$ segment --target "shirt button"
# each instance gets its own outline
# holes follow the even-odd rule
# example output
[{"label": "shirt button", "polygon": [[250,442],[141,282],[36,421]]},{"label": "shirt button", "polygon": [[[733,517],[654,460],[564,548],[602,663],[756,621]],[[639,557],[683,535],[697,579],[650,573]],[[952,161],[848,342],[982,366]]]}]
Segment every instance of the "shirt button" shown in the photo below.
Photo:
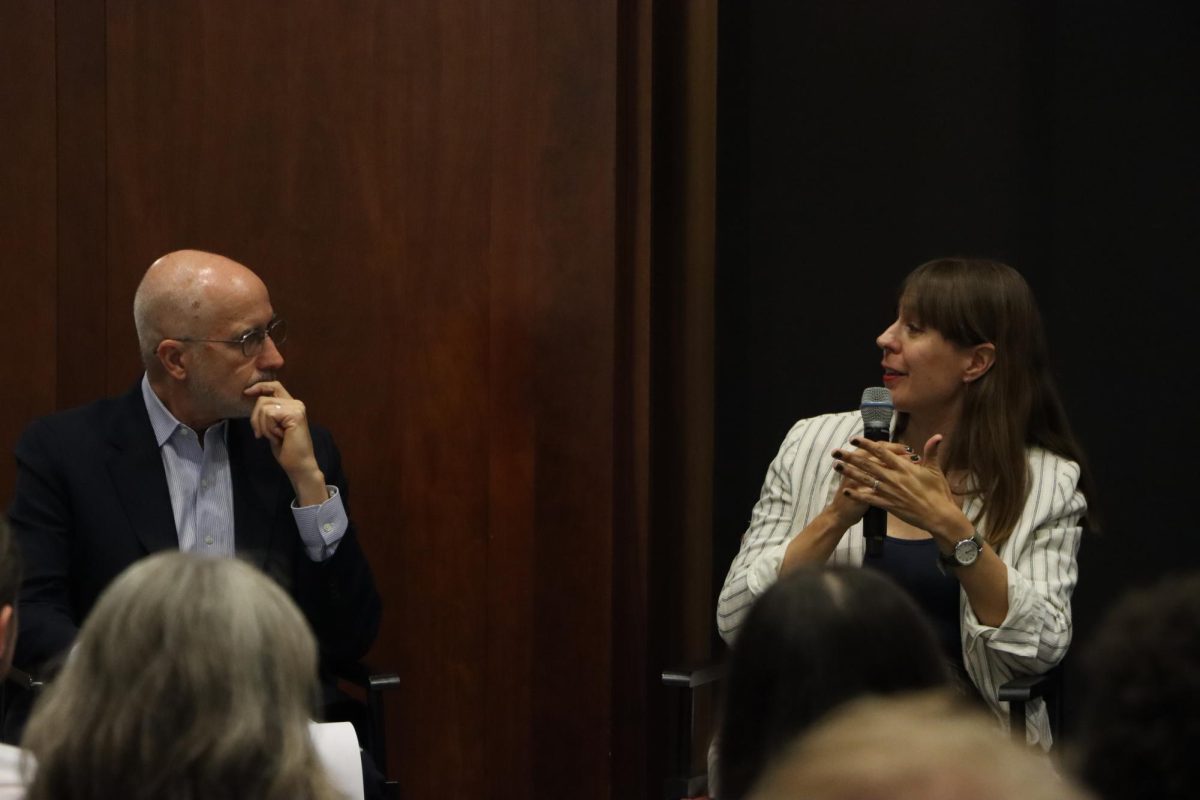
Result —
[{"label": "shirt button", "polygon": [[210,536],[206,536],[205,538],[205,542],[208,546],[213,544],[213,538]]},{"label": "shirt button", "polygon": [[324,533],[329,533],[333,530],[334,526],[330,523],[327,522],[322,525],[322,529]]}]

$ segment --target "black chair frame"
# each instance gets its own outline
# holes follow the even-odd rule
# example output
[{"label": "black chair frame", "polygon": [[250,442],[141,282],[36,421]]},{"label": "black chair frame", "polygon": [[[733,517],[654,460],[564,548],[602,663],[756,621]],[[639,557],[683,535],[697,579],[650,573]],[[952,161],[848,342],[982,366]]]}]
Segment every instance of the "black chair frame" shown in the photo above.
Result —
[{"label": "black chair frame", "polygon": [[[677,800],[703,796],[707,790],[707,773],[693,770],[693,745],[698,734],[704,736],[711,732],[696,731],[696,703],[698,690],[716,683],[724,676],[725,665],[722,661],[665,670],[661,674],[662,685],[677,690],[677,697],[672,709],[671,729],[674,740],[669,750],[670,763],[664,782],[663,797],[667,800]],[[997,695],[999,700],[1008,703],[1010,732],[1015,741],[1026,742],[1026,704],[1036,698],[1044,698],[1050,717],[1051,732],[1057,742],[1061,728],[1061,665],[1044,674],[1018,677],[1000,686]]]}]

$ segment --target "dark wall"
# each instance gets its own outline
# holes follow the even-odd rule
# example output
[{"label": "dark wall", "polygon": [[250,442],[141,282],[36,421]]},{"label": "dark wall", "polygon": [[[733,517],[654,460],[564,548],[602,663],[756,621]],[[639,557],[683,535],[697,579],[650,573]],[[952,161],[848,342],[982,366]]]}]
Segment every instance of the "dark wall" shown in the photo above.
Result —
[{"label": "dark wall", "polygon": [[1200,115],[1195,101],[1200,15],[1190,3],[982,2],[722,4],[720,27],[715,581],[722,581],[771,458],[794,419],[855,406],[863,387],[880,383],[875,335],[893,318],[896,286],[905,273],[924,260],[953,253],[1001,258],[1024,272],[1040,299],[1069,412],[1093,462],[1105,531],[1085,539],[1076,602],[1076,646],[1084,643],[1105,608],[1120,591],[1169,570],[1200,567],[1187,502],[1195,441],[1187,413],[1194,334],[1188,285],[1198,249]]},{"label": "dark wall", "polygon": [[29,417],[53,410],[58,371],[55,356],[56,309],[52,299],[56,291],[55,146],[52,132],[55,119],[55,77],[54,16],[51,4],[31,0],[0,4],[0,121],[0,155],[0,197],[7,199],[0,208],[0,244],[3,248],[4,285],[0,295],[0,314],[10,335],[4,347],[4,376],[0,381],[0,440],[7,449],[0,463],[0,493],[6,502],[14,473],[7,453]]}]

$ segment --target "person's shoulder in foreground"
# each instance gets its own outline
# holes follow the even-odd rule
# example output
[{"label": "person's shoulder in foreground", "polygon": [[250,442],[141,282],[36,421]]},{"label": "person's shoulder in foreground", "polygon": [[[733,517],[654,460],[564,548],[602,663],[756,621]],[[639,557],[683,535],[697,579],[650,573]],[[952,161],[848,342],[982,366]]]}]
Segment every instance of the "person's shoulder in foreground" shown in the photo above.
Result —
[{"label": "person's shoulder in foreground", "polygon": [[[0,683],[4,682],[10,670],[17,630],[16,621],[16,598],[22,570],[20,554],[4,516],[0,516]],[[33,761],[31,756],[18,748],[5,744],[0,744],[0,800],[17,800],[24,797],[26,787],[32,777]]]},{"label": "person's shoulder in foreground", "polygon": [[1082,779],[1105,800],[1183,800],[1197,796],[1194,762],[1200,730],[1200,571],[1166,576],[1150,587],[1133,590],[1122,596],[1103,619],[1082,658],[1085,695],[1076,757]]},{"label": "person's shoulder in foreground", "polygon": [[882,698],[866,698],[841,707],[778,758],[751,795],[751,800],[963,800],[1089,800],[1089,795],[1069,778],[1056,773],[1048,759],[999,732],[982,711],[962,705],[960,700],[945,692],[928,692]]}]

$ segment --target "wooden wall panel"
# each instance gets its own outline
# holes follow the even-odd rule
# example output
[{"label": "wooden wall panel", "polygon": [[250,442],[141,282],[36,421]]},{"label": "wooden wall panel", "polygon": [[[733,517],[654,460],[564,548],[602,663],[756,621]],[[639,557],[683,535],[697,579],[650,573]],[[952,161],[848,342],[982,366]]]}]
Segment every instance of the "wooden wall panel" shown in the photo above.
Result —
[{"label": "wooden wall panel", "polygon": [[56,386],[56,293],[55,138],[55,5],[37,0],[17,0],[0,4],[0,141],[0,277],[0,319],[4,320],[5,335],[3,373],[0,383],[0,502],[7,508],[14,476],[12,447],[28,419],[53,410]]},{"label": "wooden wall panel", "polygon": [[651,608],[670,587],[652,582],[650,568],[651,451],[651,395],[652,155],[655,8],[652,2],[621,2],[618,16],[616,273],[615,278],[614,484],[612,710],[612,797],[657,797],[661,790],[664,762],[657,750],[666,737],[652,733],[651,686],[657,686],[663,665],[656,644],[664,631],[651,625]]},{"label": "wooden wall panel", "polygon": [[[107,257],[106,71],[105,0],[59,0],[55,5],[57,12],[56,50],[57,68],[56,136],[58,309],[59,317],[57,344],[58,380],[55,406],[60,409],[76,406],[126,387],[107,385],[105,367],[109,351],[109,263]],[[124,313],[122,333],[132,330],[131,297],[120,307]],[[129,353],[127,335],[117,340],[119,352]]]},{"label": "wooden wall panel", "polygon": [[[609,797],[609,745],[611,733],[612,638],[619,632],[611,616],[614,482],[614,356],[615,289],[616,25],[615,3],[544,4],[540,6],[534,137],[541,142],[537,213],[539,238],[535,385],[537,394],[536,536],[534,614],[533,726],[534,778],[530,796],[553,797],[583,792],[584,796]],[[561,760],[566,751],[573,755],[572,769],[564,769]]]},{"label": "wooden wall panel", "polygon": [[[400,673],[404,685],[391,705],[390,767],[412,797],[637,797],[651,781],[644,750],[648,657],[650,238],[650,3],[583,0],[561,4],[293,0],[285,5],[230,0],[63,0],[0,5],[0,240],[5,246],[3,312],[19,342],[9,347],[0,434],[8,448],[31,417],[126,389],[140,374],[131,310],[133,292],[148,263],[166,251],[189,246],[227,254],[259,271],[291,328],[284,381],[338,437],[351,480],[350,502],[385,599],[385,625],[372,658]],[[11,492],[12,461],[0,464],[0,487]]]},{"label": "wooden wall panel", "polygon": [[[528,113],[497,114],[492,131],[492,145],[505,157],[492,159],[489,186],[504,202],[492,203],[490,257],[500,269],[490,284],[491,329],[490,352],[489,533],[487,595],[492,609],[488,629],[485,665],[491,675],[492,691],[487,694],[485,723],[493,738],[486,755],[486,768],[497,786],[524,787],[534,782],[535,743],[530,716],[536,690],[531,681],[536,657],[534,642],[535,588],[538,572],[536,540],[538,513],[537,478],[542,472],[537,445],[537,298],[544,271],[533,267],[540,257],[537,233],[540,174],[535,122]],[[497,108],[526,108],[536,76],[537,40],[532,7],[523,13],[496,14],[494,21],[492,99]]]},{"label": "wooden wall panel", "polygon": [[[613,598],[615,536],[629,537],[622,569],[638,571],[645,532],[626,498],[628,462],[647,453],[630,443],[640,406],[629,376],[648,325],[632,308],[632,267],[618,263],[618,201],[618,18],[616,2],[555,4],[540,8],[517,2],[290,2],[286,10],[231,0],[109,0],[107,7],[107,383],[117,391],[138,375],[129,306],[139,275],[155,256],[180,246],[207,248],[241,259],[265,277],[277,310],[292,322],[285,382],[338,437],[352,482],[351,503],[386,600],[385,625],[374,658],[400,672],[404,686],[394,704],[391,766],[412,796],[612,796],[613,713],[625,697],[643,693],[644,663],[614,677],[613,642],[627,621],[644,637],[644,606]],[[633,573],[620,581],[637,588],[645,579]]]}]

